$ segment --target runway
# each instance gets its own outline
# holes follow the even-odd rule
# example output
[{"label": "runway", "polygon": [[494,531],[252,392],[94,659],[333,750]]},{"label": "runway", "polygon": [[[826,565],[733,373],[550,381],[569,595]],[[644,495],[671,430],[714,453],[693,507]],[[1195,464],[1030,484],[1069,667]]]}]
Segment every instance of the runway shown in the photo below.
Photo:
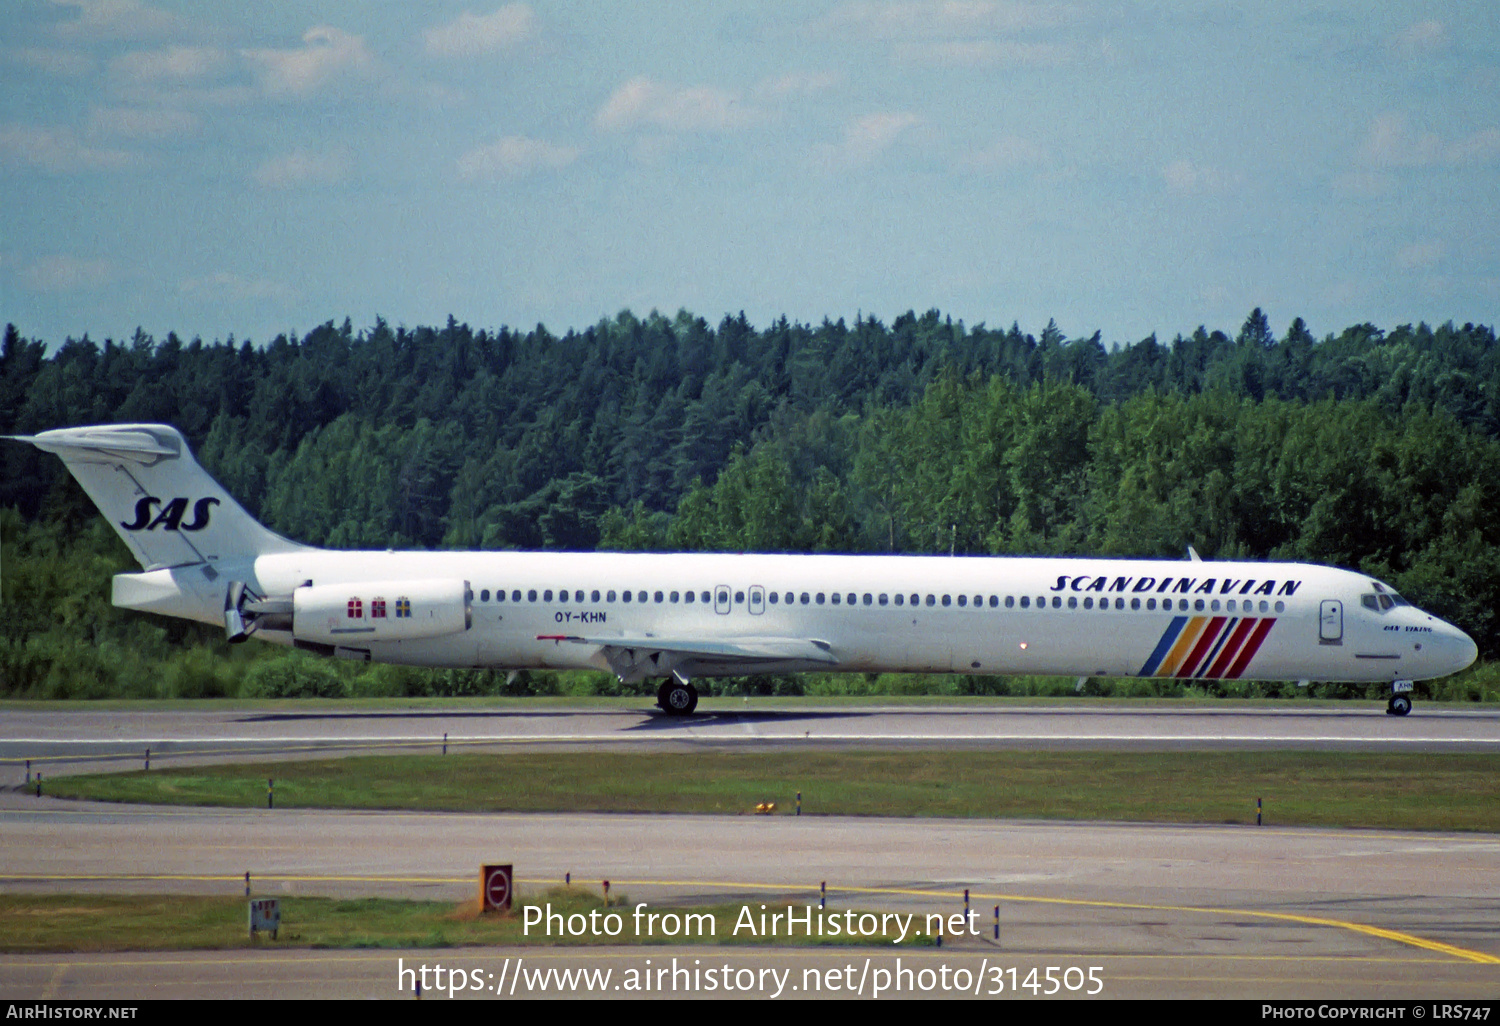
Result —
[{"label": "runway", "polygon": [[[63,802],[0,791],[0,891],[242,894],[247,871],[256,895],[391,895],[458,901],[473,895],[482,862],[513,862],[523,898],[570,877],[649,904],[715,901],[816,904],[823,882],[832,906],[927,914],[960,912],[966,887],[987,936],[951,938],[941,951],[796,950],[708,946],[389,952],[244,952],[0,957],[0,992],[15,998],[325,996],[411,998],[396,983],[398,962],[457,965],[490,981],[517,966],[624,970],[675,958],[751,970],[794,969],[802,982],[837,979],[840,966],[860,965],[865,979],[896,964],[968,971],[970,979],[1031,967],[1100,967],[1107,997],[1325,998],[1491,1000],[1500,990],[1500,836],[1211,826],[773,816],[427,814],[159,808]],[[160,764],[394,750],[432,751],[441,746],[480,749],[648,748],[671,754],[710,748],[851,747],[1328,748],[1355,751],[1497,751],[1500,714],[1424,707],[1403,721],[1368,708],[1154,710],[1141,708],[787,706],[720,699],[689,720],[671,720],[645,708],[570,709],[521,706],[391,710],[15,710],[0,723],[0,752],[17,784],[25,757],[50,772],[137,766],[147,744]],[[589,989],[578,979],[537,993],[630,997],[630,992]],[[979,986],[972,996],[1038,996]],[[744,996],[740,991],[688,991],[677,996]],[[782,991],[780,997],[849,994],[844,991]],[[988,936],[997,905],[1002,938]]]},{"label": "runway", "polygon": [[519,702],[490,705],[365,709],[330,706],[252,710],[216,707],[187,710],[14,709],[0,721],[0,775],[0,785],[23,781],[26,760],[47,773],[143,766],[147,750],[156,766],[254,758],[407,751],[511,749],[562,750],[574,746],[686,752],[706,745],[737,750],[795,745],[877,748],[1290,748],[1359,751],[1500,752],[1500,710],[1421,705],[1407,718],[1387,716],[1378,705],[1178,708],[1116,706],[1032,706],[993,704],[906,707],[777,700],[705,699],[697,715],[683,719],[664,716],[648,704],[602,708],[551,707]]},{"label": "runway", "polygon": [[[822,882],[834,907],[949,914],[961,911],[966,887],[985,936],[960,938],[943,949],[954,967],[989,955],[1010,964],[1108,965],[1110,996],[1239,996],[1482,997],[1500,990],[1500,837],[1257,828],[792,817],[390,814],[300,811],[163,809],[67,803],[10,794],[0,797],[0,887],[7,891],[242,893],[247,870],[257,895],[382,894],[461,900],[475,893],[480,863],[512,861],[524,897],[564,879],[599,887],[605,878],[632,902],[817,903]],[[303,977],[288,993],[396,997],[393,956],[369,964],[329,992],[316,976],[258,952],[211,956],[0,957],[0,991],[17,996],[183,994],[205,985],[197,964],[208,958],[225,995],[266,973]],[[411,952],[411,958],[488,966],[503,952]],[[594,965],[653,956],[658,949],[596,950]],[[758,953],[735,950],[739,964],[769,964],[766,959],[813,959],[810,953]],[[527,949],[539,966],[564,954]],[[167,963],[179,966],[176,982],[163,982]],[[989,935],[997,904],[1002,938]],[[156,967],[141,976],[133,965],[143,961]]]}]

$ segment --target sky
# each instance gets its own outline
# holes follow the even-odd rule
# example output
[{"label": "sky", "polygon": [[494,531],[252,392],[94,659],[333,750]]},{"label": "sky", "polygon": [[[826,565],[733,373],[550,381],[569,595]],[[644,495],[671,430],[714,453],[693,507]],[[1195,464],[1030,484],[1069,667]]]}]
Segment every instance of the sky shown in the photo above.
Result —
[{"label": "sky", "polygon": [[216,0],[6,0],[0,7],[0,319],[45,342],[151,334],[262,342],[329,321],[408,325],[581,329],[624,310],[805,322],[936,309],[957,319],[1038,333],[1052,319],[1069,338],[1099,333],[1107,344],[1216,328],[1232,333],[1260,306],[1279,335],[1298,316],[1320,337],[1357,323],[1498,323],[1500,291],[1500,4],[1476,2],[1022,2],[963,0],[251,3]]}]

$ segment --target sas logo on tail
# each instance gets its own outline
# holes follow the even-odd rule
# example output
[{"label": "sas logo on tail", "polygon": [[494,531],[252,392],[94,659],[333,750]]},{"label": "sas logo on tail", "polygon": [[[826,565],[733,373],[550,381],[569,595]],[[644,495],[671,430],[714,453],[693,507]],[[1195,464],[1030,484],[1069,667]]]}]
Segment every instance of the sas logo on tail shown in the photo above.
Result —
[{"label": "sas logo on tail", "polygon": [[[135,508],[135,519],[133,523],[121,521],[120,526],[130,531],[153,530],[159,526],[168,531],[200,531],[209,525],[211,507],[220,504],[220,499],[208,497],[198,499],[193,505],[193,519],[188,523],[182,522],[187,511],[189,499],[180,497],[165,503],[159,497],[147,496],[137,501]],[[153,516],[153,506],[161,506],[160,511]]]}]

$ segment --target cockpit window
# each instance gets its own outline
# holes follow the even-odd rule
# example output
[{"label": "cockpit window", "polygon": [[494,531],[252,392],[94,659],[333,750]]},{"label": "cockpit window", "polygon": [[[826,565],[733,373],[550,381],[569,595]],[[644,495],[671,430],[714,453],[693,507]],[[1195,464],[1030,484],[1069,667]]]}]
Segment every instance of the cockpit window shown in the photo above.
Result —
[{"label": "cockpit window", "polygon": [[1398,594],[1383,587],[1373,582],[1376,589],[1376,593],[1368,593],[1361,596],[1361,605],[1368,609],[1379,612],[1383,612],[1398,606],[1405,606],[1411,604]]}]

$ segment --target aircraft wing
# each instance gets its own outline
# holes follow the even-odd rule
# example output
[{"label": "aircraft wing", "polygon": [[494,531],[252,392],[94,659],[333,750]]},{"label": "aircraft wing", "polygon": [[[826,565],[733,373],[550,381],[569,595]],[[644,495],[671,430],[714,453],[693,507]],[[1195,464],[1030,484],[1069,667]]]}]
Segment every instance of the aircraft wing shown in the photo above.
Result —
[{"label": "aircraft wing", "polygon": [[833,667],[839,663],[828,642],[816,639],[772,637],[743,637],[720,640],[660,637],[647,634],[632,636],[549,635],[537,635],[537,640],[596,646],[614,671],[627,679],[677,668],[692,673],[711,667],[716,672],[736,672],[753,673],[771,666],[791,664]]}]

